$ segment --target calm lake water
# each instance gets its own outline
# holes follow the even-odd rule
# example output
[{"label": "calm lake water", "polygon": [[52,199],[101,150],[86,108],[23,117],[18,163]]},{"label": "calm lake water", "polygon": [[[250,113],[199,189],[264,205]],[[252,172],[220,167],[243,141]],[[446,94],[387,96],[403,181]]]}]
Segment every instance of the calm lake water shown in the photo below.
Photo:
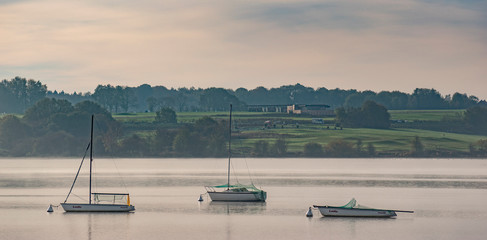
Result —
[{"label": "calm lake water", "polygon": [[[95,190],[102,192],[130,192],[132,204],[136,207],[135,213],[65,213],[61,207],[55,208],[53,213],[46,213],[49,204],[57,205],[65,199],[80,163],[80,159],[0,159],[0,239],[212,239],[444,239],[485,239],[487,232],[487,160],[471,159],[235,159],[233,166],[241,183],[249,183],[251,178],[256,186],[261,187],[269,193],[267,203],[213,203],[205,196],[203,202],[197,202],[199,195],[205,192],[204,185],[224,184],[226,180],[226,159],[95,159]],[[314,204],[344,205],[352,198],[356,198],[359,203],[371,207],[407,210],[414,210],[415,214],[399,213],[394,219],[323,218],[315,209],[313,218],[304,217],[308,207]],[[87,168],[84,166],[69,202],[80,202],[87,199],[88,191]]]}]

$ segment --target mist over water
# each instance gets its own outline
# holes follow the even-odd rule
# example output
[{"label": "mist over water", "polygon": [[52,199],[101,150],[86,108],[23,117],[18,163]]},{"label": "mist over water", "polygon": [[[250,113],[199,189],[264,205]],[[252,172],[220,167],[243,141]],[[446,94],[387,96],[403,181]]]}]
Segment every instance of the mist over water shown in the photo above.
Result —
[{"label": "mist over water", "polygon": [[[212,203],[205,194],[203,203],[197,201],[199,195],[205,193],[204,185],[222,184],[226,182],[226,159],[95,159],[95,178],[94,191],[107,192],[129,192],[136,209],[135,213],[64,213],[62,208],[54,208],[54,213],[45,213],[49,204],[57,205],[65,199],[80,163],[80,159],[0,159],[0,174],[0,238],[4,239],[196,239],[321,239],[325,238],[342,239],[481,239],[487,232],[484,226],[487,221],[487,161],[475,159],[234,159],[232,168],[235,172],[232,182],[237,179],[242,183],[252,183],[268,192],[267,203]],[[316,210],[312,219],[304,216],[308,207],[314,204],[343,205],[354,197],[361,204],[372,207],[405,210],[415,210],[414,214],[398,213],[396,219],[322,218]],[[84,166],[68,202],[82,202],[88,199],[88,168]]]}]

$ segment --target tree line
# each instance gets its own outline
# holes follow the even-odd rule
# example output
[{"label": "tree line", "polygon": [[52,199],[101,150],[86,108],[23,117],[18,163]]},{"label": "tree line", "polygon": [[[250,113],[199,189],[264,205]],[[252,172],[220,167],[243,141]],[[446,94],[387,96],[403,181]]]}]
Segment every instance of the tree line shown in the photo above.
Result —
[{"label": "tree line", "polygon": [[469,148],[469,152],[463,152],[448,150],[433,149],[427,150],[426,149],[420,137],[416,136],[409,143],[410,150],[402,152],[382,152],[376,151],[375,147],[371,142],[364,146],[364,145],[359,138],[356,142],[352,142],[341,139],[332,140],[328,143],[323,145],[318,143],[305,143],[303,155],[307,157],[333,157],[337,158],[344,157],[342,158],[361,157],[483,157],[487,156],[487,139],[482,139],[470,144]]},{"label": "tree line", "polygon": [[0,155],[7,156],[77,156],[85,147],[90,134],[90,123],[91,115],[95,114],[97,135],[95,139],[94,149],[101,154],[114,150],[123,131],[121,125],[114,119],[109,112],[94,102],[86,101],[78,103],[73,106],[69,101],[50,98],[44,98],[26,110],[22,118],[15,115],[6,115],[0,119]]},{"label": "tree line", "polygon": [[47,86],[38,81],[16,77],[10,80],[3,80],[0,85],[0,112],[11,113],[22,113],[40,99],[47,97],[67,100],[73,104],[88,100],[96,102],[112,113],[137,112],[155,112],[163,108],[171,108],[178,112],[205,111],[224,111],[230,101],[234,106],[235,110],[246,110],[246,105],[276,105],[299,104],[327,104],[333,109],[341,107],[346,108],[358,108],[368,101],[372,101],[390,110],[405,109],[464,109],[479,105],[487,105],[486,100],[480,100],[475,96],[457,92],[452,95],[442,96],[436,89],[416,88],[413,93],[405,93],[398,91],[380,91],[382,92],[335,89],[328,89],[324,87],[315,89],[298,84],[294,85],[287,85],[275,88],[258,87],[254,89],[237,88],[236,90],[219,88],[167,88],[163,86],[151,86],[147,84],[143,84],[137,87],[102,85],[98,85],[93,92],[82,93],[78,92],[71,93],[52,91],[47,91]]},{"label": "tree line", "polygon": [[2,80],[0,83],[0,113],[23,113],[26,109],[45,97],[47,93],[47,86],[43,84],[39,81],[31,80],[33,79],[27,80],[24,78],[16,77],[10,80]]},{"label": "tree line", "polygon": [[[164,108],[158,111],[153,121],[149,126],[153,133],[147,134],[137,131],[130,133],[123,124],[115,120],[110,112],[97,103],[90,101],[84,101],[74,104],[64,99],[44,98],[26,110],[24,116],[7,115],[0,118],[0,156],[78,156],[85,148],[89,138],[90,120],[91,115],[95,114],[95,130],[94,149],[96,154],[100,156],[141,157],[221,157],[227,155],[228,131],[228,122],[224,120],[216,120],[210,117],[203,117],[192,123],[178,123],[176,112],[170,108]],[[412,149],[409,153],[378,153],[372,144],[363,145],[360,139],[353,143],[338,139],[323,145],[316,143],[306,143],[301,152],[288,152],[286,135],[273,136],[274,140],[257,140],[253,146],[244,148],[234,152],[235,156],[272,157],[326,157],[419,156],[457,156],[461,153],[425,151],[419,138],[413,139],[411,143]],[[372,101],[367,101],[360,108],[342,109],[337,109],[337,123],[352,127],[359,123],[357,127],[386,128],[390,117],[384,107]],[[478,134],[487,134],[487,107],[481,106],[474,106],[466,110],[462,121],[465,126]],[[481,140],[470,145],[470,154],[461,156],[485,156],[487,152],[487,140]],[[237,131],[232,131],[235,139],[245,139],[244,135]],[[362,119],[358,121],[353,119]]]}]

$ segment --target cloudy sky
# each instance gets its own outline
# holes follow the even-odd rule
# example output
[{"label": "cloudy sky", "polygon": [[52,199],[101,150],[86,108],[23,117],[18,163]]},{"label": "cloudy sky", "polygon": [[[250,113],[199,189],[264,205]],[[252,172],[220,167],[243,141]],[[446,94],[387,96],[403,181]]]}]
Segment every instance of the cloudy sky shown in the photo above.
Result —
[{"label": "cloudy sky", "polygon": [[487,1],[481,0],[356,0],[317,1],[305,0],[219,0],[168,0],[85,0],[81,1],[63,0],[0,0],[0,79],[9,79],[18,76],[41,81],[51,90],[92,92],[98,84],[137,86],[144,83],[169,87],[222,87],[235,89],[241,87],[252,89],[258,86],[271,87],[300,83],[306,86],[380,91],[385,90],[398,90],[411,93],[415,88],[435,88],[443,94],[458,92],[472,94],[487,100]]}]

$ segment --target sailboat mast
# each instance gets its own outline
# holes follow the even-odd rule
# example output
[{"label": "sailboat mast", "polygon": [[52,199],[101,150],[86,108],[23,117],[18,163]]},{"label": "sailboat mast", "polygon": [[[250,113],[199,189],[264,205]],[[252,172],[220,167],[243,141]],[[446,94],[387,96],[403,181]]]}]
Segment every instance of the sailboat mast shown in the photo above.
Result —
[{"label": "sailboat mast", "polygon": [[227,186],[227,190],[229,190],[230,184],[230,177],[231,153],[231,135],[232,131],[231,127],[232,121],[232,104],[230,104],[230,108],[229,125],[229,137],[228,154],[228,169]]},{"label": "sailboat mast", "polygon": [[90,145],[90,170],[89,187],[89,204],[91,204],[92,198],[91,200],[92,190],[92,171],[93,153],[93,131],[94,119],[94,115],[92,115],[91,122],[91,128]]}]

